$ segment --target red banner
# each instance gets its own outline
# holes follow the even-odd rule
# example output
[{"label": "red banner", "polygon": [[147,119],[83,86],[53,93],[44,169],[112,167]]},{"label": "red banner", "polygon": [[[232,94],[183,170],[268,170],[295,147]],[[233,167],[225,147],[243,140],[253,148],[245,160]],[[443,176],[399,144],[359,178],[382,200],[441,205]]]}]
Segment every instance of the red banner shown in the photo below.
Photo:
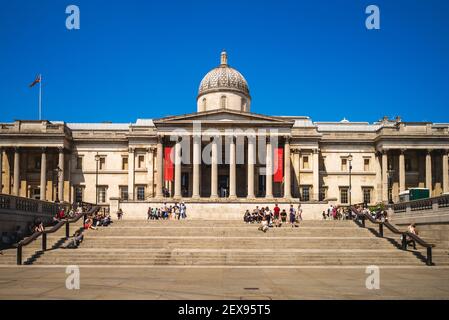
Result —
[{"label": "red banner", "polygon": [[274,168],[277,170],[274,172],[274,176],[273,181],[276,182],[283,182],[283,175],[284,169],[283,171],[284,161],[284,157],[283,148],[276,148],[274,163]]},{"label": "red banner", "polygon": [[172,159],[172,153],[173,147],[165,147],[164,152],[165,159],[164,160],[164,177],[165,181],[174,181],[174,165]]}]

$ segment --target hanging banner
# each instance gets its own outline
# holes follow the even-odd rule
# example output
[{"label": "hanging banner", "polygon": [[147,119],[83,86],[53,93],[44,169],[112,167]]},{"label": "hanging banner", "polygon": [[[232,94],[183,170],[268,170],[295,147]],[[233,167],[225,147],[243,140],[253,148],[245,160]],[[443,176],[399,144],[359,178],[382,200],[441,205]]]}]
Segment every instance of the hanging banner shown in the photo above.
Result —
[{"label": "hanging banner", "polygon": [[174,181],[174,167],[171,154],[172,154],[173,147],[165,147],[164,152],[164,177],[165,181]]},{"label": "hanging banner", "polygon": [[273,181],[276,182],[283,182],[283,173],[284,159],[284,155],[283,151],[284,151],[282,147],[278,148],[276,148],[274,163],[274,169],[275,169]]}]

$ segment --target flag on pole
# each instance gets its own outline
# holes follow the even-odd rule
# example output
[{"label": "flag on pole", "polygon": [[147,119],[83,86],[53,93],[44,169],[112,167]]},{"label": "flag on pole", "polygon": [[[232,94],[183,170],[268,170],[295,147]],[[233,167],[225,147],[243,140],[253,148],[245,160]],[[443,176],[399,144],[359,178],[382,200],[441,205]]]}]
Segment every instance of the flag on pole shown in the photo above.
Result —
[{"label": "flag on pole", "polygon": [[30,88],[37,84],[38,83],[42,82],[41,81],[41,75],[39,75],[41,74],[37,75],[35,80],[29,85]]},{"label": "flag on pole", "polygon": [[165,147],[165,154],[164,173],[165,181],[174,181],[174,165],[172,159],[172,153],[174,150],[174,148],[172,147]]}]

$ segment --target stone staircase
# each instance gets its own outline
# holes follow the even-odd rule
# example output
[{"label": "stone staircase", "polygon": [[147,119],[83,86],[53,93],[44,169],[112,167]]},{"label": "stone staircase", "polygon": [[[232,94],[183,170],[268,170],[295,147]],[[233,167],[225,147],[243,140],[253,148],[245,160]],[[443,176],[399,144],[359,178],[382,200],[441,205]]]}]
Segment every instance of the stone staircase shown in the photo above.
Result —
[{"label": "stone staircase", "polygon": [[[238,221],[185,220],[187,221],[116,221],[111,226],[85,232],[85,240],[78,249],[54,249],[41,254],[32,254],[33,250],[40,251],[40,240],[27,249],[29,255],[28,263],[41,265],[132,265],[175,266],[320,266],[337,265],[341,266],[396,265],[408,265],[425,266],[424,262],[418,254],[397,249],[391,240],[376,237],[370,230],[358,227],[353,221],[303,221],[298,228],[293,228],[289,225],[285,225],[280,228],[271,228],[265,233],[257,230],[258,224],[248,224]],[[0,264],[15,263],[15,251],[7,250],[0,258]],[[61,243],[61,237],[56,234],[49,237],[49,248],[51,243]]]}]

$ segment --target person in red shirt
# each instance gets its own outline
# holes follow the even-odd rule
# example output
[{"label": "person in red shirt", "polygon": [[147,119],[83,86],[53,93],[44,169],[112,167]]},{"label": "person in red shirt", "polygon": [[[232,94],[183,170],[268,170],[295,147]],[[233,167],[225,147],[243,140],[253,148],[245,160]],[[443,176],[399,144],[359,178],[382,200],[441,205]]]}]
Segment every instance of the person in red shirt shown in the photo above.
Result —
[{"label": "person in red shirt", "polygon": [[278,205],[279,204],[275,204],[275,206],[273,210],[274,212],[274,218],[275,226],[278,227],[280,226],[280,209]]}]

